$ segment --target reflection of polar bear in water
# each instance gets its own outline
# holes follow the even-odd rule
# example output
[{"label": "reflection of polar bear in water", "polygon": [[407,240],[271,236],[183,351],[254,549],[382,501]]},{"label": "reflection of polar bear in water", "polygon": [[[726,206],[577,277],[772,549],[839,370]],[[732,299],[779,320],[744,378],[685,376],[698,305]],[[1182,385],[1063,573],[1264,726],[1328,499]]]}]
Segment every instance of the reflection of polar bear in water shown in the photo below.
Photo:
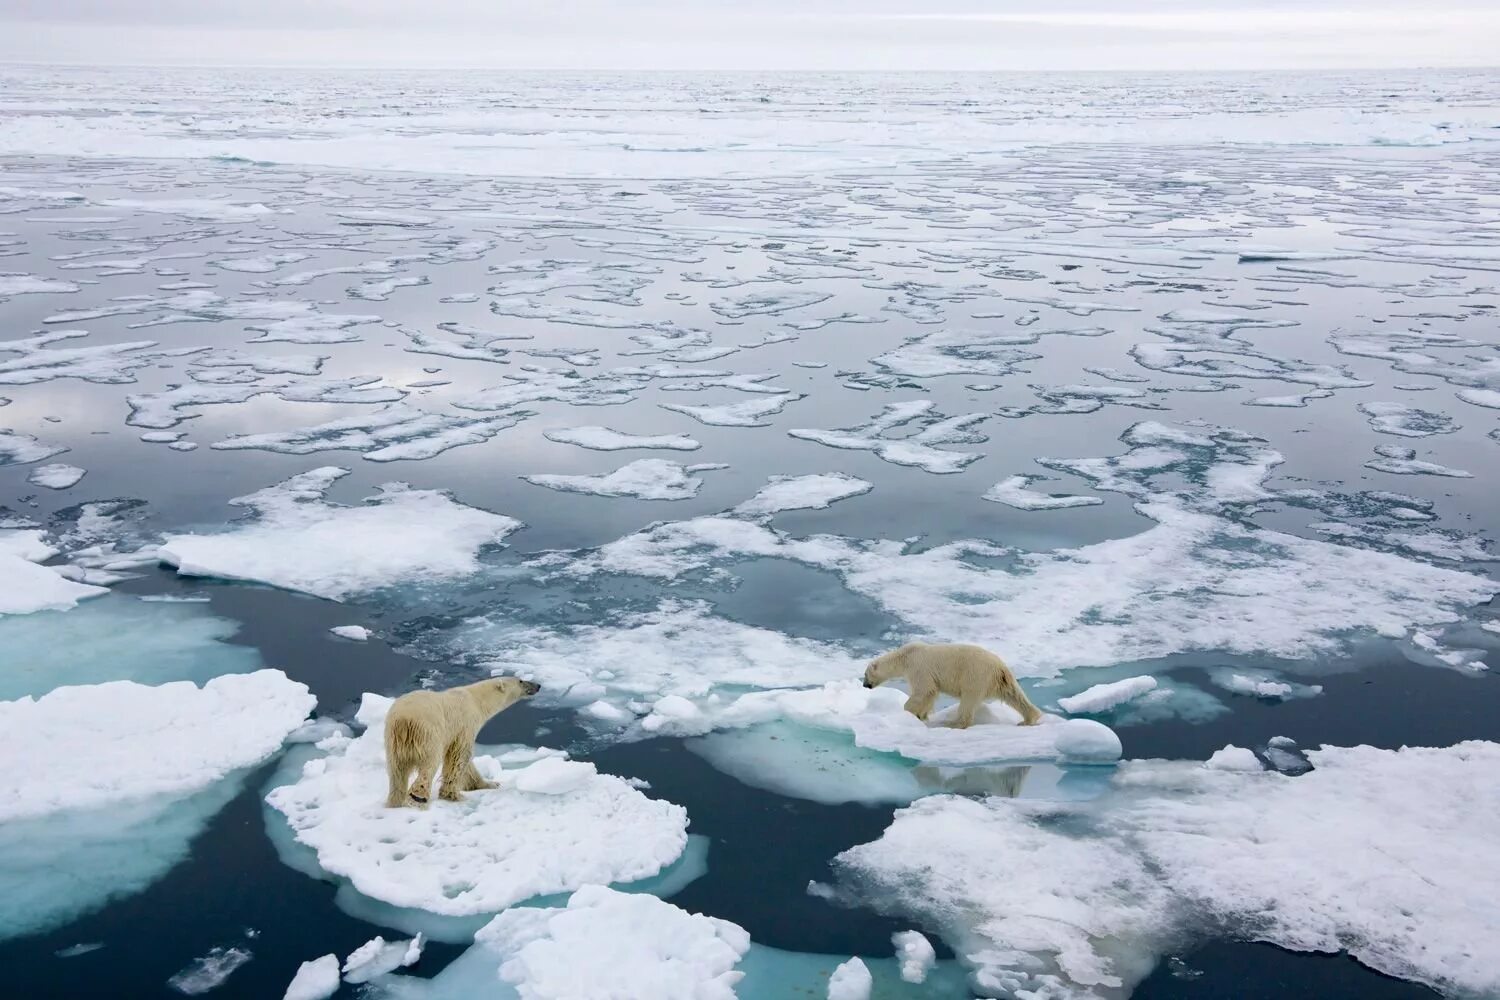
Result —
[{"label": "reflection of polar bear in water", "polygon": [[[536,683],[511,677],[498,677],[442,691],[415,691],[401,696],[391,705],[385,720],[385,745],[389,779],[388,807],[401,807],[413,800],[426,809],[433,780],[441,765],[442,778],[440,798],[460,802],[463,792],[497,787],[479,774],[472,761],[474,742],[480,728],[497,713],[541,689]],[[408,787],[412,772],[416,770],[416,782]]]},{"label": "reflection of polar bear in water", "polygon": [[965,644],[932,644],[912,642],[873,659],[864,673],[864,685],[870,689],[898,677],[907,679],[910,694],[904,708],[925,722],[939,693],[958,698],[960,703],[955,727],[969,728],[979,706],[988,699],[999,699],[1022,715],[1022,725],[1035,725],[1043,715],[1029,700],[1017,683],[1011,671],[999,657],[978,646]]}]

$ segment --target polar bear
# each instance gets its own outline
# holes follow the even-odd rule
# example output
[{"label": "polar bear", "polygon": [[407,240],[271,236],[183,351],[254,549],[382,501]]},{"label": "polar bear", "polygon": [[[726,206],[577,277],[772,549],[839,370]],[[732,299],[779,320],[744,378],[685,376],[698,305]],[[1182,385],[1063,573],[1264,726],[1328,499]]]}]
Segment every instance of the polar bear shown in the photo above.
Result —
[{"label": "polar bear", "polygon": [[904,708],[925,722],[939,693],[959,698],[959,711],[954,726],[967,729],[973,722],[976,710],[986,700],[998,698],[1021,714],[1023,725],[1035,725],[1043,715],[1029,700],[1017,683],[1011,671],[999,657],[978,646],[966,644],[932,644],[912,642],[877,657],[870,662],[864,674],[864,687],[873,688],[897,677],[906,678],[910,693]]},{"label": "polar bear", "polygon": [[[441,691],[414,691],[401,696],[392,703],[385,720],[384,738],[389,780],[388,807],[403,807],[412,799],[421,809],[428,806],[433,779],[441,767],[442,778],[440,797],[450,801],[462,801],[462,792],[496,787],[481,776],[472,762],[473,743],[479,730],[492,716],[540,690],[539,684],[512,677],[497,677]],[[415,769],[416,781],[408,787],[411,774]]]}]

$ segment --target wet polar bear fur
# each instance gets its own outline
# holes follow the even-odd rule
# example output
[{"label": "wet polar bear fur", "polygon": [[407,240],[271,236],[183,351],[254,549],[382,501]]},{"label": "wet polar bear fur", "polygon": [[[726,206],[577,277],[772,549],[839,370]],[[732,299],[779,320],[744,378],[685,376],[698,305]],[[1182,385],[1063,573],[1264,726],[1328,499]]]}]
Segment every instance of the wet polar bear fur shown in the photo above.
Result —
[{"label": "wet polar bear fur", "polygon": [[1022,715],[1022,725],[1035,725],[1043,714],[1033,705],[1019,686],[1012,672],[999,657],[981,647],[967,644],[932,644],[912,642],[877,657],[870,662],[864,674],[864,687],[873,688],[899,677],[906,679],[910,693],[904,709],[926,722],[939,693],[957,698],[960,705],[954,727],[965,729],[972,725],[976,711],[986,700],[999,699]]},{"label": "wet polar bear fur", "polygon": [[[463,792],[497,787],[482,777],[471,760],[477,731],[493,716],[540,689],[538,684],[512,677],[497,677],[441,691],[413,691],[394,700],[385,719],[384,737],[389,780],[388,807],[401,807],[413,802],[425,809],[430,801],[433,778],[442,769],[441,799],[461,802]],[[417,772],[415,784],[409,784],[412,772]]]}]

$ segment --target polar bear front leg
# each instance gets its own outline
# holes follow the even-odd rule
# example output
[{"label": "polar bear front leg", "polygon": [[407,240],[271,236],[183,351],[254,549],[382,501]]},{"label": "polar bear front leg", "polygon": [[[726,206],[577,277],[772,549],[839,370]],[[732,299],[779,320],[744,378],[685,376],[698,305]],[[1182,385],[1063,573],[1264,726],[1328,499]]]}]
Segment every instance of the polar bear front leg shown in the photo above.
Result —
[{"label": "polar bear front leg", "polygon": [[461,785],[462,791],[471,791],[493,789],[499,787],[496,783],[486,780],[475,767],[471,757],[465,768]]},{"label": "polar bear front leg", "polygon": [[906,711],[910,713],[920,720],[926,722],[939,692],[935,683],[928,682],[924,683],[913,681],[911,685],[911,693],[904,706]]}]

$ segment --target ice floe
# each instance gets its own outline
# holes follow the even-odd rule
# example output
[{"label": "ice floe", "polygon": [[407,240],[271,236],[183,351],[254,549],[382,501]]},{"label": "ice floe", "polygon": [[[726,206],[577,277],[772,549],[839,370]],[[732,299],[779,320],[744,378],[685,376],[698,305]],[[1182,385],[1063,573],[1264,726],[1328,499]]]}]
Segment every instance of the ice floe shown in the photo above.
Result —
[{"label": "ice floe", "polygon": [[869,969],[859,957],[853,957],[837,967],[831,975],[828,986],[827,1000],[870,1000],[873,983],[873,978]]},{"label": "ice floe", "polygon": [[1372,428],[1381,433],[1414,438],[1453,433],[1461,428],[1450,417],[1444,414],[1390,402],[1366,402],[1359,404],[1359,410],[1366,415]]},{"label": "ice floe", "polygon": [[1325,748],[1306,753],[1314,769],[1297,777],[1265,769],[1242,748],[1229,769],[1187,762],[1144,761],[1122,764],[1110,795],[1068,805],[999,798],[928,797],[901,811],[881,839],[840,854],[837,865],[858,898],[880,909],[918,918],[939,930],[971,968],[980,991],[1042,990],[1056,996],[1103,996],[1130,989],[1167,950],[1204,932],[1242,936],[1296,950],[1348,953],[1380,972],[1429,984],[1446,993],[1481,996],[1500,987],[1500,964],[1489,950],[1472,947],[1472,915],[1488,911],[1497,878],[1486,849],[1500,812],[1490,773],[1500,762],[1500,745],[1472,741],[1447,748]]},{"label": "ice floe", "polygon": [[1104,502],[1101,498],[1083,495],[1041,493],[1030,488],[1033,483],[1050,478],[1038,475],[1014,475],[995,484],[983,494],[982,499],[1006,504],[1021,510],[1035,511],[1040,510],[1055,510],[1100,505]]},{"label": "ice floe", "polygon": [[560,491],[614,497],[629,497],[646,500],[676,500],[689,499],[697,495],[704,482],[697,473],[728,468],[724,463],[709,463],[687,465],[660,459],[639,459],[610,473],[601,475],[534,474],[520,477],[533,484]]},{"label": "ice floe", "polygon": [[690,451],[699,449],[701,444],[689,436],[678,434],[638,435],[616,431],[610,428],[596,425],[581,426],[548,430],[543,433],[548,440],[600,451],[610,451],[630,449],[652,449]]},{"label": "ice floe", "polygon": [[244,948],[218,946],[196,959],[169,979],[167,985],[177,992],[189,996],[195,996],[211,992],[225,983],[233,973],[252,959],[252,954]]},{"label": "ice floe", "polygon": [[1322,692],[1322,686],[1295,683],[1281,679],[1265,671],[1259,670],[1224,667],[1210,670],[1209,675],[1214,684],[1231,693],[1270,700],[1279,701],[1316,696]]},{"label": "ice floe", "polygon": [[326,1000],[339,990],[341,980],[340,964],[336,955],[328,954],[319,958],[303,962],[289,983],[281,1000]]},{"label": "ice floe", "polygon": [[[945,418],[934,409],[935,404],[928,399],[907,402],[887,404],[882,413],[865,424],[838,430],[793,429],[788,431],[791,436],[840,449],[870,451],[883,460],[893,464],[915,467],[934,474],[958,473],[981,455],[942,449],[937,445],[984,442],[987,438],[970,428],[989,418],[987,414],[970,414]],[[895,435],[914,430],[908,437]]]},{"label": "ice floe", "polygon": [[106,593],[105,588],[66,579],[55,567],[38,565],[56,554],[56,550],[43,540],[43,531],[32,529],[0,530],[0,615],[23,615],[45,610],[64,610],[74,607],[79,601]]},{"label": "ice floe", "polygon": [[21,464],[31,464],[67,451],[65,447],[45,444],[30,435],[8,430],[0,430],[0,465]]},{"label": "ice floe", "polygon": [[684,414],[706,425],[715,426],[756,427],[769,426],[764,418],[779,413],[789,403],[803,398],[801,394],[788,394],[761,399],[754,399],[736,403],[713,405],[660,404],[664,409]]},{"label": "ice floe", "polygon": [[1423,475],[1453,478],[1473,478],[1473,474],[1467,471],[1423,460],[1417,459],[1415,449],[1391,445],[1378,445],[1375,449],[1378,457],[1365,463],[1365,467],[1378,471],[1401,475]]},{"label": "ice floe", "polygon": [[1157,679],[1147,674],[1096,685],[1074,695],[1057,699],[1057,705],[1070,714],[1094,714],[1108,711],[1156,689],[1158,685]]},{"label": "ice floe", "polygon": [[443,579],[475,572],[480,550],[498,544],[521,524],[513,519],[460,504],[442,491],[412,489],[401,483],[390,483],[359,505],[347,506],[326,501],[324,493],[349,470],[324,466],[229,502],[254,512],[254,518],[219,534],[185,534],[170,536],[160,545],[160,557],[182,575],[256,581],[336,600],[401,582]]},{"label": "ice floe", "polygon": [[294,455],[304,455],[327,450],[350,450],[363,453],[365,459],[378,462],[427,459],[453,448],[487,441],[504,430],[514,426],[530,414],[524,411],[493,416],[456,415],[429,411],[403,402],[388,405],[368,413],[356,414],[293,430],[238,435],[210,444],[216,450],[256,449]]},{"label": "ice floe", "polygon": [[333,635],[349,640],[361,642],[367,641],[372,634],[369,628],[357,625],[334,626],[329,630]]},{"label": "ice floe", "polygon": [[873,489],[873,484],[861,479],[841,473],[826,473],[797,476],[772,476],[768,484],[753,496],[735,507],[733,512],[748,515],[760,515],[792,510],[813,509],[826,509],[836,502],[866,493]]},{"label": "ice floe", "polygon": [[416,963],[420,958],[425,944],[422,934],[409,940],[388,942],[382,936],[376,936],[349,954],[341,968],[344,981],[353,984],[363,983]]},{"label": "ice floe", "polygon": [[[468,794],[461,803],[437,802],[428,810],[387,808],[384,804],[387,784],[382,723],[390,700],[367,695],[359,717],[368,730],[356,739],[327,741],[328,755],[307,762],[297,782],[272,789],[266,802],[282,814],[298,842],[315,849],[322,870],[347,879],[361,894],[389,904],[453,916],[493,913],[533,897],[571,891],[591,883],[631,882],[654,876],[680,856],[687,844],[687,816],[681,807],[645,796],[618,777],[576,770],[590,766],[576,763],[563,775],[545,759],[514,769],[493,758],[476,754],[476,766],[497,788]],[[531,792],[521,789],[532,767],[545,769]]]},{"label": "ice floe", "polygon": [[33,484],[56,490],[68,489],[77,484],[86,475],[86,470],[69,464],[56,463],[35,467],[28,475],[27,481]]},{"label": "ice floe", "polygon": [[893,935],[893,944],[898,958],[901,964],[901,976],[904,981],[918,984],[924,981],[936,961],[935,951],[929,940],[919,932],[914,930],[900,931]]}]

